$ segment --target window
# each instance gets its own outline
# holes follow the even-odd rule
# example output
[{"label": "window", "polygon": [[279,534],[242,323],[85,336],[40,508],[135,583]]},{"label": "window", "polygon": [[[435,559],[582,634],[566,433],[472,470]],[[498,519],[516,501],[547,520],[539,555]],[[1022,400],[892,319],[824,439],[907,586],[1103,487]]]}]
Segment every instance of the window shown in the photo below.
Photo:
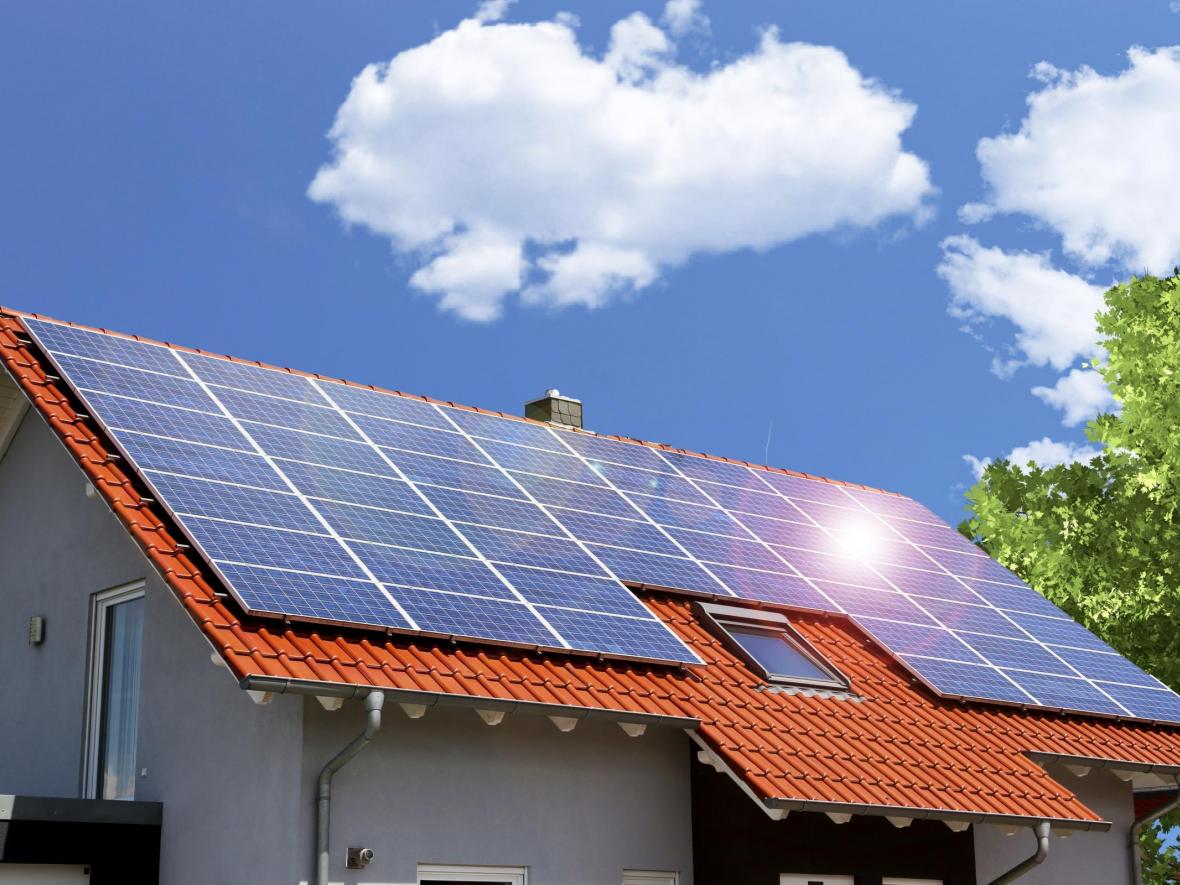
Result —
[{"label": "window", "polygon": [[679,876],[677,872],[634,870],[624,870],[623,875],[623,885],[679,885]]},{"label": "window", "polygon": [[453,865],[418,864],[418,885],[439,885],[443,883],[467,885],[489,885],[527,885],[527,867],[464,866]]},{"label": "window", "polygon": [[771,682],[843,690],[848,688],[848,682],[833,668],[801,637],[794,632],[785,616],[778,613],[709,603],[699,603],[700,607],[730,648]]},{"label": "window", "polygon": [[143,613],[143,584],[137,583],[96,594],[92,604],[92,627],[84,794],[89,798],[110,799],[134,799]]}]

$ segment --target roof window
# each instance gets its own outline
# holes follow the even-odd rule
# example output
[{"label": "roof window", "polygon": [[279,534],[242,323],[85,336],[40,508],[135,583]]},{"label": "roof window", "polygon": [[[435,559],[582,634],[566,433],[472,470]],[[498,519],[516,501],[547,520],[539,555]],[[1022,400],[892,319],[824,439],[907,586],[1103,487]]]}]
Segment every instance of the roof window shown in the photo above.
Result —
[{"label": "roof window", "polygon": [[849,688],[848,681],[834,668],[829,665],[816,650],[792,629],[786,617],[778,613],[709,603],[699,603],[700,607],[728,647],[771,683],[827,688],[841,690]]}]

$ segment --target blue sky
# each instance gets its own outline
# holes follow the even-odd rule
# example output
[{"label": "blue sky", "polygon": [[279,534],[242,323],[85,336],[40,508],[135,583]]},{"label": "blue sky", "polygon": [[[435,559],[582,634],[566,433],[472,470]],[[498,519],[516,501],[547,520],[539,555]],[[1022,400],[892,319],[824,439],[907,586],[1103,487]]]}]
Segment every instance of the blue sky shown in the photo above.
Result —
[{"label": "blue sky", "polygon": [[[770,207],[750,209],[761,189],[731,189],[726,168],[642,206],[610,190],[643,166],[644,139],[604,163],[586,146],[554,145],[559,172],[532,176],[527,163],[544,144],[481,139],[523,106],[507,94],[472,110],[463,95],[392,115],[400,133],[444,126],[477,133],[458,159],[445,151],[397,157],[408,183],[389,194],[343,172],[330,194],[311,199],[307,188],[335,153],[328,131],[360,71],[452,33],[476,3],[385,3],[9,4],[0,15],[3,210],[0,221],[0,303],[48,315],[509,412],[550,386],[585,400],[588,427],[900,490],[956,521],[973,471],[963,455],[998,456],[1037,439],[1082,443],[1082,432],[1029,388],[1052,385],[1086,359],[1087,297],[1135,268],[1166,272],[1180,252],[1180,233],[1144,212],[1110,211],[1109,227],[1080,226],[1100,200],[1108,151],[1082,119],[1108,120],[1118,132],[1155,132],[1162,154],[1180,154],[1174,110],[1159,101],[1180,61],[1160,49],[1180,42],[1180,17],[1165,0],[1138,3],[824,4],[705,4],[678,34],[659,3],[516,3],[472,37],[452,70],[440,52],[420,53],[430,85],[477,70],[500,28],[543,22],[573,8],[580,20],[571,38],[599,74],[616,23],[638,11],[675,46],[619,80],[641,91],[670,70],[703,79],[762,54],[762,33],[776,26],[780,46],[835,47],[862,81],[828,103],[821,88],[812,119],[767,141]],[[466,195],[446,192],[446,183],[478,178],[488,201],[457,221],[459,233],[487,220],[520,239],[537,305],[515,292],[497,297],[498,319],[466,320],[410,279],[451,247],[441,240],[411,245],[376,222],[413,191],[411,210],[449,211]],[[544,285],[545,269],[591,238],[577,205],[620,196],[621,232],[610,241],[631,281],[590,294],[571,283]],[[929,175],[899,196],[843,155],[845,147],[876,143],[887,153],[893,134]],[[780,183],[774,159],[810,133],[835,126],[840,136],[804,161],[804,185]],[[1019,151],[998,143],[986,186],[975,148],[980,140],[1018,131],[1030,113],[1027,97],[1052,92]],[[650,125],[667,154],[690,166],[703,139]],[[758,148],[762,119],[734,113],[730,135]],[[1126,193],[1162,180],[1141,160],[1119,178]],[[943,241],[968,234],[978,246],[946,246],[962,259],[957,276],[946,271]],[[1042,194],[1045,164],[1072,167],[1062,188]],[[987,200],[991,219],[967,225],[959,207]],[[972,335],[948,308],[956,296],[975,318]],[[340,207],[369,201],[357,224],[342,224]],[[841,199],[852,208],[825,226],[813,221]],[[986,288],[989,255],[1008,299]],[[911,124],[888,125],[905,102],[917,109]],[[541,207],[548,187],[561,189],[562,205]],[[576,92],[555,70],[536,77]],[[515,37],[526,48],[539,32],[520,28]],[[547,224],[560,242],[537,245]],[[840,57],[818,54],[837,76]],[[602,306],[554,304],[594,297]],[[856,215],[879,197],[885,208]],[[364,120],[348,134],[364,142]],[[703,192],[700,214],[686,209]]]}]

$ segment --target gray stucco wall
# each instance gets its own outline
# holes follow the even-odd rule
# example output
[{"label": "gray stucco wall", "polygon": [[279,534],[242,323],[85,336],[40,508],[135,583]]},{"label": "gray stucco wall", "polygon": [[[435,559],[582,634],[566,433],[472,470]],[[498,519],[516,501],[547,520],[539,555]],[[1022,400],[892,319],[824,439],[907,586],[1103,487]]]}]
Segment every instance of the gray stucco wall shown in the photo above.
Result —
[{"label": "gray stucco wall", "polygon": [[[1075,832],[1067,838],[1051,837],[1049,855],[1046,861],[1020,879],[1020,885],[1130,885],[1130,862],[1126,845],[1129,828],[1133,821],[1132,785],[1119,779],[1108,771],[1097,769],[1084,777],[1077,777],[1060,766],[1047,766],[1050,775],[1078,796],[1082,802],[1113,824],[1108,832]],[[984,885],[1032,853],[1035,846],[1033,837],[1027,829],[1009,837],[999,827],[975,825],[974,829],[978,883]]]},{"label": "gray stucco wall", "polygon": [[[328,714],[314,700],[288,696],[257,706],[210,657],[210,647],[104,503],[86,496],[84,476],[40,417],[30,411],[0,464],[0,707],[6,713],[0,735],[0,793],[80,796],[90,597],[97,591],[145,579],[145,607],[136,798],[164,802],[161,881],[170,885],[248,885],[300,882],[312,874],[313,790],[320,766],[358,733],[364,721],[357,701]],[[544,716],[510,715],[500,727],[488,727],[470,710],[433,710],[422,720],[408,720],[391,698],[379,739],[337,777],[333,821],[333,881],[415,883],[417,862],[529,865],[533,885],[619,883],[624,867],[681,871],[683,885],[692,885],[688,738],[678,731],[655,729],[633,740],[610,722],[585,722],[563,735]],[[344,874],[343,858],[349,844],[371,846],[378,856],[368,871]],[[47,618],[46,643],[33,648],[25,641],[26,620],[36,613]]]}]

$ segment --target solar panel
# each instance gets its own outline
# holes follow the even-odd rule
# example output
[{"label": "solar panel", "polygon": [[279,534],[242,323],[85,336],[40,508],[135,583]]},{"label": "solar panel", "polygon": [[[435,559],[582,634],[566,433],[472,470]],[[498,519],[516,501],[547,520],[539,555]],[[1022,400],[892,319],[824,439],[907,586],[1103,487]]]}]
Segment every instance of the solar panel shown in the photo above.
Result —
[{"label": "solar panel", "polygon": [[695,656],[619,582],[847,614],[933,690],[949,696],[1180,722],[1180,697],[1124,659],[915,501],[829,482],[526,422],[32,319],[25,325],[246,608],[257,612],[656,660],[694,662]]}]

